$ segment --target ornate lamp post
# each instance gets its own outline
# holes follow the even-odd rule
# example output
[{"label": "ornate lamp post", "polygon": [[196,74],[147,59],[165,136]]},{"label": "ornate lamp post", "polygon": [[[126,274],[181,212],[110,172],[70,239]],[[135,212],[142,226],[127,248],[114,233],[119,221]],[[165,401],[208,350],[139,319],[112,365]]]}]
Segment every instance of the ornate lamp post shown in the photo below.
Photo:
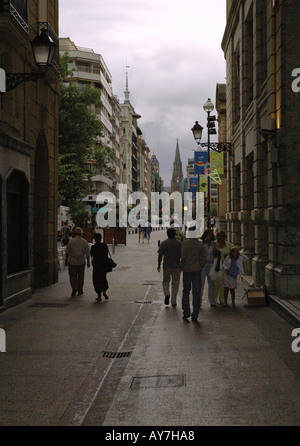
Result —
[{"label": "ornate lamp post", "polygon": [[[206,102],[203,107],[204,110],[207,114],[207,119],[208,139],[207,143],[200,143],[203,128],[199,124],[196,120],[194,127],[191,129],[193,133],[194,138],[196,141],[199,147],[207,147],[208,157],[208,165],[210,162],[210,150],[216,151],[220,153],[220,152],[224,151],[231,152],[231,142],[221,143],[214,143],[210,142],[210,135],[217,133],[215,128],[215,124],[216,116],[210,116],[211,112],[214,110],[214,106],[210,98]],[[208,189],[207,210],[210,214],[210,179],[208,176]]]},{"label": "ornate lamp post", "polygon": [[46,26],[41,28],[41,32],[31,43],[31,45],[34,57],[36,63],[40,69],[40,72],[24,73],[9,73],[1,69],[1,86],[0,92],[3,93],[7,92],[15,88],[22,83],[28,81],[36,81],[40,77],[44,76],[47,68],[52,62],[55,50],[57,45],[49,35]]}]

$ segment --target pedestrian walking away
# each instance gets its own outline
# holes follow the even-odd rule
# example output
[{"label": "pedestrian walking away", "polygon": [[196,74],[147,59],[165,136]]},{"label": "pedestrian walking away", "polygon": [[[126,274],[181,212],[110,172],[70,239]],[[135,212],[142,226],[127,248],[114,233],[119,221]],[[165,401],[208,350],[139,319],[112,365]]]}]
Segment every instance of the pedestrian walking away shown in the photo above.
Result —
[{"label": "pedestrian walking away", "polygon": [[[183,273],[183,288],[182,301],[183,319],[186,320],[192,315],[192,322],[197,322],[199,313],[201,290],[201,273],[206,261],[206,253],[203,246],[203,243],[196,238],[188,238],[182,243],[181,256],[181,265]],[[192,289],[193,303],[193,308],[191,313],[190,302],[190,292]],[[190,232],[197,228],[195,227],[189,229]]]},{"label": "pedestrian walking away", "polygon": [[230,250],[232,247],[232,243],[226,241],[226,236],[225,231],[219,230],[216,235],[217,241],[215,247],[214,254],[215,258],[213,263],[209,274],[212,280],[213,280],[214,298],[216,304],[224,305],[224,296],[223,275],[224,277],[223,263]]},{"label": "pedestrian walking away", "polygon": [[201,279],[201,288],[200,307],[202,303],[205,280],[207,277],[208,285],[208,298],[211,306],[216,306],[214,298],[214,293],[213,282],[211,278],[210,273],[214,260],[215,245],[214,241],[215,239],[214,234],[212,229],[208,229],[204,231],[204,232],[201,238],[206,255],[206,261],[204,266],[202,270]]},{"label": "pedestrian walking away", "polygon": [[62,235],[62,246],[66,246],[68,244],[70,236],[70,227],[68,226],[68,222],[67,219],[61,229]]},{"label": "pedestrian walking away", "polygon": [[[176,230],[173,228],[168,228],[167,233],[168,239],[164,240],[160,245],[158,251],[158,272],[162,271],[161,270],[161,263],[163,259],[163,282],[162,282],[165,299],[164,304],[169,306],[170,298],[171,296],[171,303],[174,308],[177,304],[177,296],[179,287],[181,271],[181,265],[180,261],[181,257],[181,251],[182,243],[176,239]],[[170,292],[170,281],[171,283],[171,295]]]},{"label": "pedestrian walking away", "polygon": [[143,244],[144,242],[144,228],[145,222],[144,220],[140,220],[140,222],[138,228],[139,239],[138,242],[140,243],[141,239]]},{"label": "pedestrian walking away", "polygon": [[92,278],[94,288],[97,295],[96,301],[102,301],[102,292],[105,299],[106,300],[110,299],[106,293],[109,287],[106,275],[107,275],[108,247],[106,243],[101,243],[102,237],[101,233],[95,233],[94,236],[95,244],[92,245],[91,250],[92,263],[93,269],[93,273]]},{"label": "pedestrian walking away", "polygon": [[72,290],[72,297],[74,297],[78,291],[78,295],[82,295],[83,293],[84,278],[85,262],[87,262],[87,267],[90,268],[90,253],[89,246],[86,240],[82,238],[83,232],[81,228],[77,227],[74,231],[74,237],[69,242],[66,248],[66,258],[65,265],[68,266],[69,272],[70,282]]},{"label": "pedestrian walking away", "polygon": [[144,231],[144,235],[146,238],[148,243],[149,243],[152,230],[152,228],[150,222],[146,222],[145,224]]},{"label": "pedestrian walking away", "polygon": [[245,255],[240,253],[238,247],[234,247],[230,249],[229,254],[224,261],[223,265],[224,273],[223,286],[224,284],[224,299],[225,303],[224,306],[228,306],[227,302],[229,290],[230,290],[232,302],[232,307],[235,307],[235,288],[237,288],[237,276],[244,273],[243,262],[250,259]]}]

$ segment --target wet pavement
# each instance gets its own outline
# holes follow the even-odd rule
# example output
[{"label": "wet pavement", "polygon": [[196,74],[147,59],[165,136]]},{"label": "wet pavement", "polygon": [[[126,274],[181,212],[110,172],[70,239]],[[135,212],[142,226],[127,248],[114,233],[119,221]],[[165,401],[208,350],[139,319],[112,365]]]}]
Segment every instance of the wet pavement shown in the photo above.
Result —
[{"label": "wet pavement", "polygon": [[236,308],[209,307],[206,287],[198,324],[183,320],[180,303],[181,287],[179,291],[177,307],[166,307],[163,302],[162,273],[157,272],[157,242],[166,238],[165,231],[152,232],[150,243],[139,244],[137,235],[127,236],[127,246],[117,246],[113,257],[118,266],[109,276],[109,301],[97,303],[91,280],[91,270],[86,270],[84,294],[71,299],[67,271],[61,264],[60,283],[36,291],[32,299],[0,314],[0,323],[6,331],[6,353],[0,353],[0,425],[63,426],[278,426],[300,425],[300,353],[294,353],[291,347],[293,326],[268,306],[251,308],[246,306],[243,284],[238,285]]}]

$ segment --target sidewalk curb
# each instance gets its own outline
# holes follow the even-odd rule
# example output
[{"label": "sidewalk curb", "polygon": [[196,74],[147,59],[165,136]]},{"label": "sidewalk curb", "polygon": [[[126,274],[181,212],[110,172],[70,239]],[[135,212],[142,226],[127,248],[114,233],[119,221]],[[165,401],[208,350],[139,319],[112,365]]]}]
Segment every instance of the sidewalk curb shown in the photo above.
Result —
[{"label": "sidewalk curb", "polygon": [[295,327],[300,327],[300,310],[294,305],[293,304],[291,300],[289,301],[285,299],[282,299],[274,295],[269,295],[269,302],[272,309],[273,309],[288,322]]}]

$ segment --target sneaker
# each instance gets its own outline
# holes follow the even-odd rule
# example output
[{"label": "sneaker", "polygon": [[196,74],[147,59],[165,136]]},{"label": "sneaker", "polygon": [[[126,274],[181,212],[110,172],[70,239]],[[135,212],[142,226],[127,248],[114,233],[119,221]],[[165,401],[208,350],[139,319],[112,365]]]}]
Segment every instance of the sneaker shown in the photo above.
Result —
[{"label": "sneaker", "polygon": [[76,295],[77,291],[78,290],[73,290],[71,296],[74,297]]},{"label": "sneaker", "polygon": [[191,316],[189,315],[188,315],[184,314],[183,317],[184,320],[186,320]]},{"label": "sneaker", "polygon": [[196,317],[192,317],[192,322],[198,322],[198,318]]},{"label": "sneaker", "polygon": [[99,296],[95,299],[98,301],[102,301],[102,299],[101,295],[97,295]]},{"label": "sneaker", "polygon": [[81,291],[77,293],[79,294],[77,295],[81,295],[84,294],[83,291]]},{"label": "sneaker", "polygon": [[176,307],[178,305],[176,303],[172,303],[172,307]]},{"label": "sneaker", "polygon": [[105,300],[108,300],[109,298],[109,296],[105,293],[103,293]]},{"label": "sneaker", "polygon": [[165,296],[164,304],[167,305],[169,305],[170,297],[171,296]]}]

